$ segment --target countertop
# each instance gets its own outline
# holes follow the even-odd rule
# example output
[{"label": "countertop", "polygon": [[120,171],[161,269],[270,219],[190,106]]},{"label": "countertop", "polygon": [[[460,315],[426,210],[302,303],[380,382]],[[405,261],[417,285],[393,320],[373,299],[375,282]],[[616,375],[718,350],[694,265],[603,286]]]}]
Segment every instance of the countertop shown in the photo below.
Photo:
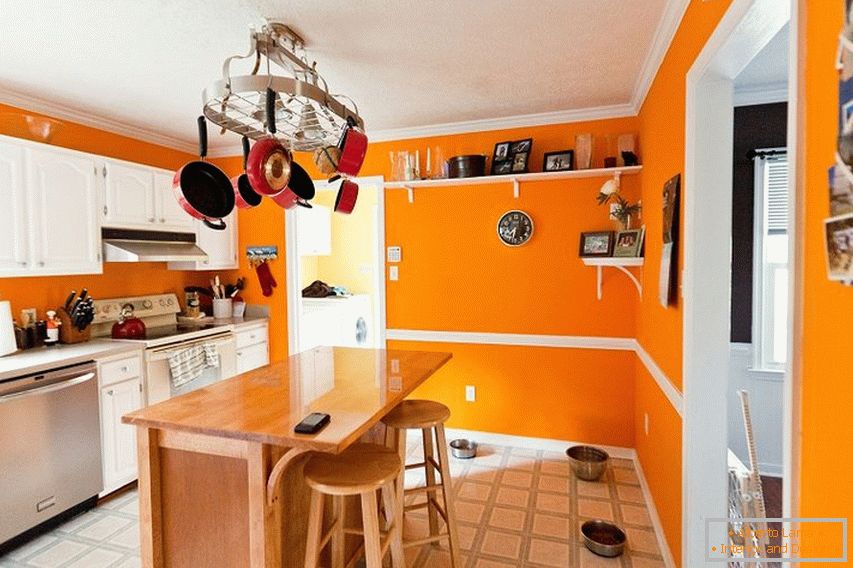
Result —
[{"label": "countertop", "polygon": [[108,339],[95,339],[83,343],[75,344],[62,344],[54,346],[35,348],[0,357],[0,381],[17,376],[40,372],[50,369],[135,351],[141,351],[142,345],[123,342],[112,341]]},{"label": "countertop", "polygon": [[[131,413],[123,417],[123,422],[151,428],[183,431],[338,454],[360,437],[452,357],[451,353],[396,350],[383,350],[329,347],[318,347],[273,364]],[[331,423],[315,435],[300,435],[293,432],[294,426],[312,412],[325,412],[331,415]]]}]

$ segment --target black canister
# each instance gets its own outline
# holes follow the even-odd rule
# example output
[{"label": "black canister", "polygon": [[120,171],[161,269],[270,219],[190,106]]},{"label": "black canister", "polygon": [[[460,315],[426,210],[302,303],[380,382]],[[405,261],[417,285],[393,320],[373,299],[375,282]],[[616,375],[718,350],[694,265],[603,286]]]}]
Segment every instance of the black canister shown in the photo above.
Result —
[{"label": "black canister", "polygon": [[486,156],[482,155],[463,155],[451,158],[447,161],[448,165],[448,177],[451,178],[477,177],[485,175]]}]

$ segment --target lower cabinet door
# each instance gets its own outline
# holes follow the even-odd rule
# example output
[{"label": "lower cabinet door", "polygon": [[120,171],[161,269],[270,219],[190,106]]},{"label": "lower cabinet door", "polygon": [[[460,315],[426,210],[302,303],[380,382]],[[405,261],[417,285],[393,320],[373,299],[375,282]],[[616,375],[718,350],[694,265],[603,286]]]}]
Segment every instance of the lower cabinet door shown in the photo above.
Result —
[{"label": "lower cabinet door", "polygon": [[266,365],[269,363],[268,344],[265,342],[241,348],[237,352],[237,373],[241,374]]},{"label": "lower cabinet door", "polygon": [[121,416],[142,407],[141,379],[137,377],[101,388],[100,398],[102,441],[102,452],[104,487],[104,494],[113,491],[137,478],[136,434],[135,427],[121,423]]}]

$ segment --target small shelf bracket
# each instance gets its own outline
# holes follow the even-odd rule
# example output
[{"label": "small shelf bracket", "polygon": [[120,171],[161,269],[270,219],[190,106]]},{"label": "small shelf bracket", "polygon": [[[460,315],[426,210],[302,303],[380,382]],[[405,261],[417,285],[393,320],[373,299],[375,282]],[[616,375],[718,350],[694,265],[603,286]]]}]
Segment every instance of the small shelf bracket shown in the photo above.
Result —
[{"label": "small shelf bracket", "polygon": [[[622,266],[609,266],[626,274],[637,290],[641,299],[642,297],[642,285],[638,278],[629,270]],[[600,302],[602,299],[603,270],[606,266],[599,265],[596,266],[597,278],[597,298]]]},{"label": "small shelf bracket", "polygon": [[513,185],[513,195],[515,199],[519,199],[520,195],[520,183],[518,179],[513,177],[512,181]]},{"label": "small shelf bracket", "polygon": [[414,192],[412,187],[410,186],[403,186],[406,191],[407,191],[408,200],[409,204],[414,203]]}]

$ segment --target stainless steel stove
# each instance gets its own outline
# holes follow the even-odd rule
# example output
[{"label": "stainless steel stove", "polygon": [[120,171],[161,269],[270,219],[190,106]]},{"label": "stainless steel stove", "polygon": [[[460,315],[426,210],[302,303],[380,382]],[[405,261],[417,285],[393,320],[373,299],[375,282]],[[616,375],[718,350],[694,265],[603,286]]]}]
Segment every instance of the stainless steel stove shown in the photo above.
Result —
[{"label": "stainless steel stove", "polygon": [[[95,315],[92,330],[93,337],[109,338],[113,324],[118,320],[123,307],[129,303],[134,309],[134,316],[142,319],[146,326],[146,336],[140,339],[112,339],[116,341],[137,343],[144,347],[146,404],[152,404],[236,375],[236,343],[232,326],[226,322],[219,323],[207,321],[196,323],[179,322],[177,315],[181,309],[177,297],[173,294],[157,295],[108,299],[94,301]],[[219,368],[207,368],[202,376],[178,388],[172,386],[168,359],[173,353],[198,344],[211,344],[215,346],[220,360]]]}]

